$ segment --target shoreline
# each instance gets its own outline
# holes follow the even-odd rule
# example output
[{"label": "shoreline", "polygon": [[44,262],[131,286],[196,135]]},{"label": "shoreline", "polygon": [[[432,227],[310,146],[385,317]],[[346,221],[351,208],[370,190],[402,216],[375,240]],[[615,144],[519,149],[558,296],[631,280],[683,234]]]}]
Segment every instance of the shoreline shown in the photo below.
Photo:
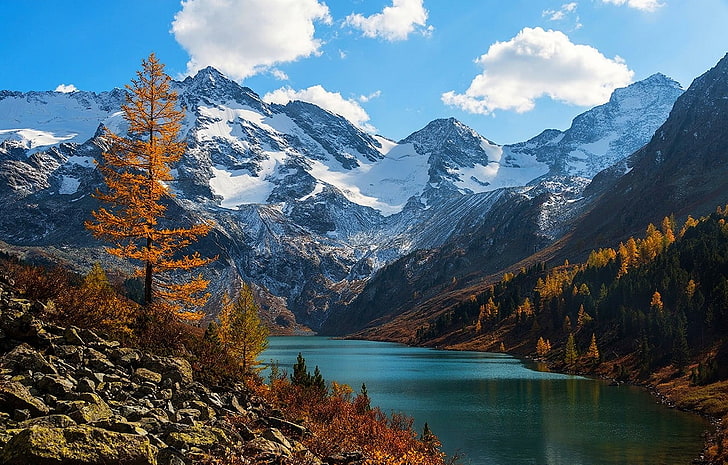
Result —
[{"label": "shoreline", "polygon": [[[381,338],[376,339],[360,337],[342,336],[316,336],[334,340],[360,340],[372,342],[382,342],[400,344],[404,346],[411,347],[459,352],[497,353],[511,356],[522,362],[525,368],[534,371],[540,371],[529,365],[536,363],[544,363],[549,372],[583,377],[602,381],[611,386],[618,387],[622,385],[638,388],[645,391],[659,404],[665,407],[698,416],[706,421],[706,427],[701,435],[703,439],[702,449],[696,457],[688,463],[695,465],[705,465],[722,464],[723,457],[719,455],[710,460],[709,455],[710,449],[718,447],[723,437],[728,437],[728,430],[724,425],[723,416],[712,415],[701,409],[700,405],[693,407],[686,406],[684,401],[667,392],[665,388],[661,389],[660,381],[669,382],[672,376],[672,372],[664,368],[652,374],[650,379],[641,381],[636,379],[618,380],[607,373],[612,372],[615,364],[623,359],[601,363],[598,370],[594,372],[582,371],[571,371],[559,369],[558,364],[550,363],[548,359],[535,357],[529,354],[521,354],[517,352],[501,352],[489,350],[479,350],[469,347],[415,345],[397,340]],[[696,386],[693,390],[688,387],[687,391],[692,394],[700,388]],[[662,376],[656,377],[661,372]]]}]

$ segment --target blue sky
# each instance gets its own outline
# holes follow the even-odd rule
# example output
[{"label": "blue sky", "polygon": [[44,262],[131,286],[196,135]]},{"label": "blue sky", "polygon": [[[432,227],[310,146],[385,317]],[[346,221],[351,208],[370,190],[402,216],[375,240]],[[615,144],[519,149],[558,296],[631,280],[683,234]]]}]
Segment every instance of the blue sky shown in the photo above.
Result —
[{"label": "blue sky", "polygon": [[728,50],[728,0],[365,0],[202,0],[46,1],[0,0],[0,14],[5,20],[0,33],[0,89],[21,91],[66,89],[102,91],[128,84],[144,57],[153,51],[177,80],[209,64],[273,102],[295,98],[311,101],[343,115],[364,128],[396,140],[407,136],[436,118],[454,116],[498,144],[524,141],[546,128],[566,129],[574,116],[606,100],[612,89],[661,72],[688,86],[693,79],[714,65]]}]

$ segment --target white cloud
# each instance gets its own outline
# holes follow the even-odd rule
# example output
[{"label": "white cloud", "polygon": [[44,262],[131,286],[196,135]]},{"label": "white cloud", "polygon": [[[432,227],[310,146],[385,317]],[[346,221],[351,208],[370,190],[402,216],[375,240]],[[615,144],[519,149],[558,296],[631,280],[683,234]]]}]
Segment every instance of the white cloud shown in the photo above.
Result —
[{"label": "white cloud", "polygon": [[54,92],[69,93],[74,92],[78,90],[73,84],[60,84],[55,88]]},{"label": "white cloud", "polygon": [[352,14],[346,17],[344,24],[361,30],[366,37],[377,38],[383,38],[389,41],[406,40],[409,35],[417,30],[425,34],[432,32],[432,26],[427,26],[428,11],[424,7],[423,0],[393,0],[392,5],[384,8],[382,12],[366,17],[360,14]]},{"label": "white cloud", "polygon": [[629,7],[644,11],[651,12],[655,11],[665,5],[659,0],[602,0],[603,3],[618,5],[625,5],[625,4]]},{"label": "white cloud", "polygon": [[363,95],[359,96],[358,101],[362,103],[366,103],[373,99],[377,98],[381,96],[381,92],[382,91],[378,90],[368,95]]},{"label": "white cloud", "polygon": [[442,94],[441,100],[445,103],[471,113],[489,114],[497,110],[513,110],[520,113],[533,110],[536,99],[546,96],[554,100],[582,106],[593,106],[606,102],[615,88],[626,86],[631,82],[634,74],[619,56],[611,60],[591,46],[574,44],[563,32],[536,28],[525,28],[514,38],[506,42],[496,42],[490,46],[488,52],[475,60],[485,70],[476,76],[464,94],[458,94],[453,91]]},{"label": "white cloud", "polygon": [[316,0],[184,0],[180,11],[175,16],[171,30],[177,41],[190,55],[186,71],[191,74],[202,68],[210,65],[236,79],[242,79],[267,70],[276,64],[288,62],[320,53],[321,41],[315,38],[315,22],[332,23],[327,5]]},{"label": "white cloud", "polygon": [[562,5],[560,9],[556,10],[547,9],[542,12],[542,16],[547,18],[552,21],[557,21],[562,20],[570,13],[574,12],[578,5],[576,2],[570,2]]},{"label": "white cloud", "polygon": [[263,96],[264,101],[281,104],[285,104],[294,100],[299,100],[315,104],[333,113],[340,115],[359,127],[369,132],[375,132],[376,130],[369,122],[370,118],[366,111],[355,100],[343,98],[340,93],[327,91],[320,85],[316,85],[305,89],[299,90],[295,90],[289,87],[283,87],[268,93]]},{"label": "white cloud", "polygon": [[284,81],[289,79],[288,75],[284,72],[281,70],[276,68],[271,68],[270,73],[278,80]]}]

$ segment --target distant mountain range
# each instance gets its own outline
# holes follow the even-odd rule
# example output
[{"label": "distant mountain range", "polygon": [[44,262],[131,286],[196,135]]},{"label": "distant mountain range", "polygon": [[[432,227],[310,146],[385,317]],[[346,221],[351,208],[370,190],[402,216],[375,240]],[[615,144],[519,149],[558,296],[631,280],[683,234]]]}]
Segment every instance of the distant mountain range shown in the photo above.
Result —
[{"label": "distant mountain range", "polygon": [[[560,240],[592,206],[595,188],[587,187],[595,176],[601,185],[613,186],[621,177],[632,179],[637,161],[629,156],[646,144],[667,118],[674,103],[683,92],[678,83],[659,74],[614,92],[609,102],[577,116],[567,131],[547,130],[527,142],[500,147],[453,118],[434,121],[399,142],[365,133],[342,117],[300,100],[283,105],[265,103],[250,89],[240,86],[210,67],[174,85],[187,114],[182,132],[189,147],[174,171],[176,196],[170,214],[216,221],[215,231],[198,245],[203,253],[220,255],[220,260],[206,272],[213,277],[217,295],[238,277],[252,283],[272,323],[289,330],[308,328],[336,333],[359,329],[380,317],[466,277],[498,271]],[[118,89],[102,93],[0,92],[0,240],[17,249],[30,250],[32,257],[64,261],[83,271],[97,261],[116,267],[82,226],[97,202],[89,195],[102,185],[94,161],[101,160],[101,127],[125,132],[120,110],[125,91]]]},{"label": "distant mountain range", "polygon": [[[489,217],[495,220],[473,229],[472,234],[451,237],[439,248],[410,254],[390,264],[369,281],[357,299],[331,316],[324,327],[324,332],[332,334],[356,333],[363,337],[411,342],[416,327],[435,318],[499,281],[506,270],[515,272],[540,262],[558,265],[567,260],[574,262],[585,261],[590,251],[603,247],[615,247],[630,236],[643,237],[648,223],[659,225],[663,218],[673,216],[680,225],[689,215],[700,217],[728,204],[728,117],[728,54],[715,67],[696,79],[687,91],[678,98],[666,121],[653,134],[648,143],[626,158],[599,172],[573,200],[555,200],[553,193],[545,193],[542,198]],[[563,213],[560,223],[563,233],[541,243],[536,224],[551,207],[547,205],[561,205]],[[532,250],[525,250],[528,244],[537,246]]]}]

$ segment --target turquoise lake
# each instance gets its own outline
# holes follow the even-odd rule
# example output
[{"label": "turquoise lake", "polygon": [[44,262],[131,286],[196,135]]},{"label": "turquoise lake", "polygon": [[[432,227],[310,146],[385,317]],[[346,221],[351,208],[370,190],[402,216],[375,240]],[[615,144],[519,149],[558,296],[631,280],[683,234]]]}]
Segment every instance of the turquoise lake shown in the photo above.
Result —
[{"label": "turquoise lake", "polygon": [[702,434],[709,424],[698,416],[667,408],[642,389],[628,386],[610,386],[603,381],[583,377],[536,371],[530,363],[502,354],[446,351],[369,341],[335,340],[319,337],[272,337],[268,348],[259,358],[267,363],[274,360],[290,374],[298,352],[302,352],[311,373],[318,364],[324,379],[348,384],[358,392],[362,383],[366,384],[372,403],[387,412],[401,412],[413,417],[419,432],[426,421],[442,442],[444,451],[450,455],[456,452],[465,455],[462,463],[474,465],[604,465],[608,464],[655,465],[688,464],[697,457],[703,446]]}]

